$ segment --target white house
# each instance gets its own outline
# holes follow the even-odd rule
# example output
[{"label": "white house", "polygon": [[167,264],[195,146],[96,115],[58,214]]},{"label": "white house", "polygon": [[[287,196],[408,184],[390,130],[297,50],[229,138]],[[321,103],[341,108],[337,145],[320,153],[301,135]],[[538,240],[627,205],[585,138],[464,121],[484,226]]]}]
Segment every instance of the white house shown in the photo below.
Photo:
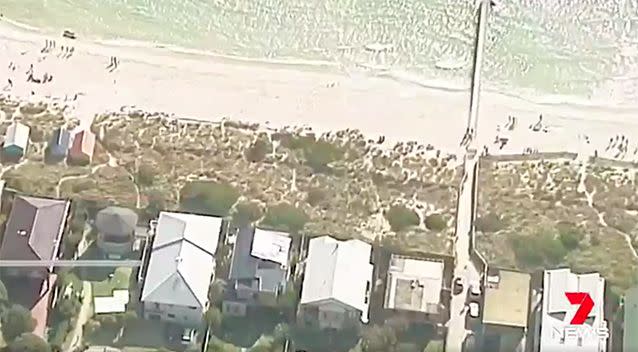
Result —
[{"label": "white house", "polygon": [[[545,270],[544,275],[542,305],[540,316],[540,334],[536,342],[539,352],[607,352],[607,341],[599,335],[599,329],[606,329],[607,325],[604,319],[604,302],[605,280],[598,273],[580,274],[574,274],[568,269],[556,269],[554,270]],[[583,325],[570,325],[571,321],[579,307],[576,303],[572,306],[565,293],[576,292],[588,293],[594,302],[594,306]]]},{"label": "white house", "polygon": [[161,320],[175,323],[188,327],[198,327],[202,321],[202,317],[208,306],[208,294],[209,286],[214,277],[215,265],[214,255],[216,251],[222,226],[222,218],[180,213],[162,212],[159,217],[147,271],[144,279],[141,298],[145,318]]},{"label": "white house", "polygon": [[340,241],[328,236],[324,236],[310,240],[308,254],[305,265],[305,272],[298,314],[299,323],[303,325],[338,329],[368,322],[369,308],[369,298],[373,269],[371,262],[371,245],[359,240]]}]

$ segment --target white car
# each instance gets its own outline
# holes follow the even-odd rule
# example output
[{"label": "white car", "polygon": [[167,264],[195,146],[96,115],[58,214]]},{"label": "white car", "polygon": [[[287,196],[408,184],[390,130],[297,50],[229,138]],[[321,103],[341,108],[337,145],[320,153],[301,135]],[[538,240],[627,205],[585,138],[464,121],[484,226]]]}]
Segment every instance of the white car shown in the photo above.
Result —
[{"label": "white car", "polygon": [[181,343],[185,345],[189,345],[195,341],[195,331],[194,329],[186,328],[185,330],[184,328],[181,338]]},{"label": "white car", "polygon": [[479,316],[479,304],[476,302],[470,302],[469,305],[469,313],[470,317],[474,318],[478,318]]},{"label": "white car", "polygon": [[470,284],[470,293],[475,296],[480,296],[481,294],[481,287],[479,282],[474,282]]}]

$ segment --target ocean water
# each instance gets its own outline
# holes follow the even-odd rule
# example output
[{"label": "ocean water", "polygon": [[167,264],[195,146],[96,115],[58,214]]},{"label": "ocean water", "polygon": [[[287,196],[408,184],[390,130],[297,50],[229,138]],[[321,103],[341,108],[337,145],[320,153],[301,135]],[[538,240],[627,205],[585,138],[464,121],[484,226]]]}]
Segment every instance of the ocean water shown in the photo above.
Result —
[{"label": "ocean water", "polygon": [[[361,64],[380,64],[393,70],[440,82],[468,84],[476,24],[474,0],[0,0],[0,11],[9,19],[48,30],[72,29],[82,37],[153,42],[243,57],[284,60],[320,60],[339,65],[345,69]],[[487,87],[528,96],[595,101],[607,104],[638,105],[638,0],[499,0],[491,16],[484,75]],[[375,55],[362,48],[373,43],[392,45],[392,50],[383,55]]]}]

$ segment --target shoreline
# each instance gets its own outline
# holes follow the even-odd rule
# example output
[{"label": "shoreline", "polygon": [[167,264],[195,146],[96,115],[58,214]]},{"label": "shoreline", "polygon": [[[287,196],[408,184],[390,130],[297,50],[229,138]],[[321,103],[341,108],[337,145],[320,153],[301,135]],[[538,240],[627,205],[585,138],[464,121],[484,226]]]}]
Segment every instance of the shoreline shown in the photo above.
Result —
[{"label": "shoreline", "polygon": [[[303,71],[320,71],[325,73],[341,75],[348,75],[350,71],[365,71],[362,65],[353,64],[347,68],[341,63],[331,61],[294,58],[273,59],[242,56],[220,53],[204,49],[191,48],[167,43],[145,41],[136,39],[116,38],[107,39],[95,35],[83,37],[81,32],[79,41],[98,47],[110,48],[114,50],[125,50],[136,51],[143,55],[183,57],[198,60],[210,60],[232,64],[259,65],[265,67],[292,69]],[[634,106],[592,100],[579,95],[538,93],[526,88],[509,87],[502,85],[496,85],[492,82],[482,82],[481,90],[486,93],[501,95],[514,99],[519,99],[531,104],[550,107],[559,106],[595,109],[602,111],[610,110],[625,111],[638,111],[638,103]],[[414,85],[425,88],[454,92],[470,91],[470,79],[456,79],[426,78],[414,72],[402,69],[397,70],[391,69],[386,72],[366,72],[372,76]],[[0,38],[5,38],[4,31],[9,30],[13,33],[6,39],[17,40],[23,40],[23,35],[30,35],[40,37],[59,37],[61,33],[52,29],[39,28],[4,17],[0,17]]]},{"label": "shoreline", "polygon": [[[421,82],[401,82],[361,71],[346,74],[315,67],[246,61],[193,54],[179,54],[165,49],[150,47],[143,48],[115,47],[79,39],[72,40],[17,28],[0,19],[0,45],[7,48],[6,62],[0,62],[0,74],[3,70],[16,83],[6,94],[23,99],[72,96],[80,92],[84,93],[76,103],[74,114],[86,125],[90,123],[96,114],[119,110],[126,106],[151,112],[164,112],[179,118],[214,121],[227,119],[259,124],[274,128],[289,126],[310,127],[318,133],[337,130],[356,129],[373,139],[382,134],[389,143],[412,141],[431,145],[447,153],[458,154],[462,137],[465,131],[469,104],[469,89],[449,90],[424,86]],[[584,151],[579,133],[588,135],[592,141],[600,138],[594,149],[604,149],[603,143],[615,134],[638,135],[638,108],[583,107],[566,104],[548,106],[487,90],[481,96],[478,138],[479,145],[492,145],[498,125],[504,125],[509,114],[519,119],[518,131],[511,131],[507,148],[489,153],[520,153],[528,147],[544,151],[577,151],[592,154],[592,150]],[[56,53],[40,54],[46,40],[52,38],[61,45],[73,46],[75,51],[71,59],[60,58]],[[25,83],[24,73],[32,63],[39,74],[47,72],[56,79],[46,84]],[[550,127],[549,133],[525,131],[527,125],[535,123],[541,113]],[[115,72],[105,71],[110,56],[116,56],[121,64]],[[20,69],[13,71],[6,69],[10,61]]]}]

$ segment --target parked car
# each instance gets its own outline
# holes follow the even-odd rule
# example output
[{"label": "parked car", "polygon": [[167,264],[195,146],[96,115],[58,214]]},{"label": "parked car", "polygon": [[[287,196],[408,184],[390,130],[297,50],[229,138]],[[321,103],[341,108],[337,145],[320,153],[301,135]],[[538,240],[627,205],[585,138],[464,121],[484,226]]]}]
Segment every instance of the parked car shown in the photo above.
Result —
[{"label": "parked car", "polygon": [[462,277],[457,277],[454,279],[453,286],[453,294],[456,295],[460,294],[463,290],[464,286],[463,279]]},{"label": "parked car", "polygon": [[476,282],[472,282],[470,285],[470,291],[471,295],[476,296],[480,296],[481,294],[481,287],[479,282],[478,281]]},{"label": "parked car", "polygon": [[185,328],[182,333],[181,339],[181,343],[185,345],[188,345],[194,342],[195,342],[195,329]]},{"label": "parked car", "polygon": [[480,310],[479,303],[477,302],[470,302],[469,305],[469,313],[470,317],[474,318],[478,318],[480,313],[479,310]]}]

